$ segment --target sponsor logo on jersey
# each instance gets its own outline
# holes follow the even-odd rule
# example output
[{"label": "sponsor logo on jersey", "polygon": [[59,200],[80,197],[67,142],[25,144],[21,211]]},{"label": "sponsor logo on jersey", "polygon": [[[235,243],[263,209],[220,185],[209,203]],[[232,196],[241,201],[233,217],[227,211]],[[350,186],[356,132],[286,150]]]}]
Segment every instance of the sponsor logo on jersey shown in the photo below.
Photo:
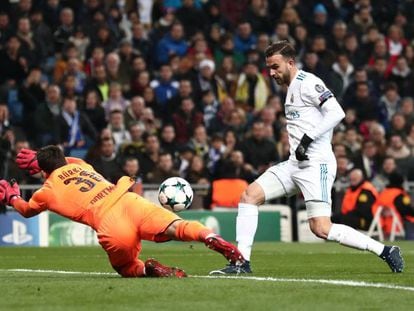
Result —
[{"label": "sponsor logo on jersey", "polygon": [[295,110],[292,110],[287,113],[287,117],[291,119],[296,119],[300,117],[300,116],[299,112]]}]

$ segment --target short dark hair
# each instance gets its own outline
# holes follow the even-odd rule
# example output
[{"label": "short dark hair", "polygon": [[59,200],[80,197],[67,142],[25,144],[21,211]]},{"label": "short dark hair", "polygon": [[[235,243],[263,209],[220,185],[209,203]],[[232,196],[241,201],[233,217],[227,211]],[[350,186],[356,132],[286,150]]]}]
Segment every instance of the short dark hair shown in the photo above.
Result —
[{"label": "short dark hair", "polygon": [[285,58],[290,58],[295,59],[296,53],[296,52],[293,46],[289,41],[285,40],[281,41],[278,41],[273,43],[266,48],[265,53],[265,57],[267,58],[272,56],[276,54],[280,54],[281,55]]},{"label": "short dark hair", "polygon": [[40,149],[37,153],[37,159],[39,166],[42,170],[48,174],[52,173],[54,170],[67,164],[63,151],[57,146],[53,145],[49,145]]}]

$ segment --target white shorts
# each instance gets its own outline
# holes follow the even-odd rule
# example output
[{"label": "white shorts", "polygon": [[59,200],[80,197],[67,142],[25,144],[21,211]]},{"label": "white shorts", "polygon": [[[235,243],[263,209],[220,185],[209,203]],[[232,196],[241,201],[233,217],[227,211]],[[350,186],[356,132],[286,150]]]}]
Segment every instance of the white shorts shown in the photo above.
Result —
[{"label": "white shorts", "polygon": [[[288,196],[295,194],[300,190],[304,197],[305,202],[310,201],[314,201],[325,202],[331,205],[331,190],[336,174],[336,161],[323,162],[313,161],[312,163],[308,161],[304,162],[299,162],[288,160],[271,167],[264,172],[256,181],[262,188],[265,194],[265,201],[270,200],[278,197],[284,194]],[[276,186],[275,182],[282,185],[283,191]]]}]

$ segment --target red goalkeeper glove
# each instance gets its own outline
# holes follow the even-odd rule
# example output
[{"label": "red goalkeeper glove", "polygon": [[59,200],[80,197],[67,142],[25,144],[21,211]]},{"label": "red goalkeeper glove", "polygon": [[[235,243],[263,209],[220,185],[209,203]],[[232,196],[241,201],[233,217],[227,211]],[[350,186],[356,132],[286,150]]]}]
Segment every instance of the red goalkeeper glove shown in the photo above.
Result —
[{"label": "red goalkeeper glove", "polygon": [[20,197],[20,189],[16,181],[10,183],[5,180],[1,180],[0,183],[0,198],[2,198],[3,203],[8,204],[6,205],[11,205],[11,202],[14,197]]},{"label": "red goalkeeper glove", "polygon": [[37,157],[37,152],[30,149],[27,149],[23,148],[17,155],[16,159],[16,163],[20,169],[28,170],[30,175],[38,174],[41,170],[38,164]]}]

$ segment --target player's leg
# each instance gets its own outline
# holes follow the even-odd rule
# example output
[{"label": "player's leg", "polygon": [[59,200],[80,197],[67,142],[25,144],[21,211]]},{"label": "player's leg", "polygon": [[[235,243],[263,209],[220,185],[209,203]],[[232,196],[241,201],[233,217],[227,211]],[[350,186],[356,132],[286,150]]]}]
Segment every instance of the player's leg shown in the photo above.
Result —
[{"label": "player's leg", "polygon": [[207,247],[223,254],[230,263],[238,265],[244,262],[243,258],[237,247],[226,241],[216,234],[210,229],[196,221],[185,221],[175,214],[163,208],[137,196],[139,198],[129,198],[129,208],[127,210],[127,216],[135,224],[140,237],[145,240],[157,242],[163,242],[173,239],[183,241],[199,241],[205,243]]},{"label": "player's leg", "polygon": [[269,200],[290,194],[296,191],[296,187],[290,178],[289,173],[290,163],[286,161],[270,168],[260,176],[255,182],[251,183],[242,195],[238,208],[238,213],[236,221],[236,239],[238,243],[238,247],[246,261],[244,264],[239,267],[231,264],[223,269],[211,271],[210,274],[228,274],[251,273],[250,260],[252,247],[258,224],[258,206]]},{"label": "player's leg", "polygon": [[204,243],[207,247],[220,253],[232,264],[239,266],[244,263],[244,259],[237,247],[223,239],[220,235],[216,234],[210,229],[196,221],[176,220],[165,230],[164,234],[172,239],[183,241],[199,241]]},{"label": "player's leg", "polygon": [[[112,207],[103,217],[100,221],[97,229],[99,242],[107,253],[112,266],[122,277],[141,277],[145,276],[158,277],[182,277],[186,276],[185,271],[175,268],[171,268],[163,265],[153,259],[149,259],[144,263],[137,258],[141,249],[141,226],[147,217],[149,212],[155,209],[143,209],[135,204],[142,201],[135,193],[129,193],[121,198],[117,205]],[[162,208],[156,207],[157,210]]]},{"label": "player's leg", "polygon": [[[390,268],[394,272],[402,272],[404,268],[404,261],[401,254],[400,248],[396,246],[387,246],[375,240],[347,225],[331,223],[330,216],[317,216],[309,219],[310,228],[313,233],[319,237],[325,239],[338,242],[343,245],[353,248],[363,250],[367,250],[375,254],[385,261],[386,261]],[[320,203],[327,204],[323,202],[307,202],[307,209],[318,209],[322,208]],[[330,205],[324,208],[330,209]]]},{"label": "player's leg", "polygon": [[258,206],[269,200],[273,199],[293,193],[297,189],[290,177],[290,164],[288,160],[270,168],[249,185],[245,192],[242,194],[240,202],[238,206],[238,214],[236,222],[236,239],[238,243],[238,247],[247,261],[250,261],[252,247],[258,223]]},{"label": "player's leg", "polygon": [[306,170],[299,170],[292,176],[304,195],[308,219],[311,231],[318,237],[338,242],[343,245],[362,250],[367,250],[376,254],[386,261],[394,272],[401,272],[404,264],[398,247],[386,247],[381,243],[346,225],[340,224],[332,224],[331,219],[331,189],[335,177],[336,163],[327,163],[311,164]]}]

